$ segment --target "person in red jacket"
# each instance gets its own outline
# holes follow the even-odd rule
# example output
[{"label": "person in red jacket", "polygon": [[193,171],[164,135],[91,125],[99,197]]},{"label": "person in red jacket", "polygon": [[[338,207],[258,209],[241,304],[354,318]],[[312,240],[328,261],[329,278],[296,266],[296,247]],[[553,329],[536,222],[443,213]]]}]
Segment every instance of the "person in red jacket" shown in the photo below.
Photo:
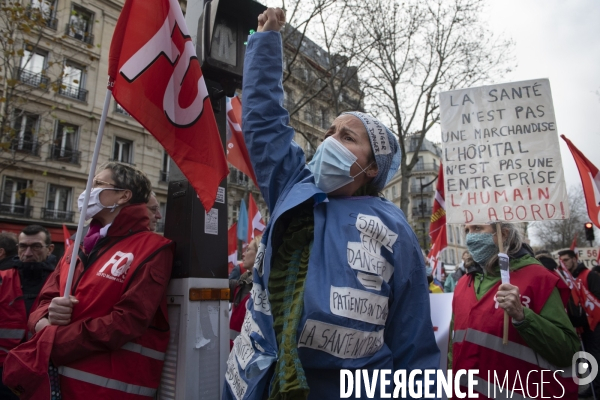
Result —
[{"label": "person in red jacket", "polygon": [[245,272],[236,280],[230,278],[230,290],[232,294],[232,311],[230,319],[230,350],[233,346],[233,340],[240,334],[246,312],[246,304],[250,296],[250,292],[253,286],[252,271],[256,258],[262,235],[258,235],[249,243],[243,256],[243,262],[242,266]]},{"label": "person in red jacket", "polygon": [[[0,234],[0,251],[4,256],[0,270],[0,376],[2,375],[4,362],[8,352],[30,337],[26,332],[28,315],[35,306],[37,298],[46,280],[55,268],[55,264],[48,259],[54,247],[51,241],[50,233],[43,227],[39,225],[29,225],[24,228],[17,238],[14,234],[4,233]],[[0,386],[0,400],[18,400],[17,396],[1,381]]]},{"label": "person in red jacket", "polygon": [[[150,231],[148,213],[146,206],[151,190],[150,182],[144,173],[129,166],[110,162],[95,175],[86,216],[92,220],[79,252],[73,279],[72,294],[69,298],[61,297],[64,292],[72,252],[69,248],[41,291],[39,307],[31,313],[27,327],[39,336],[55,330],[49,359],[58,373],[63,399],[146,399],[156,394],[169,337],[165,292],[170,276],[173,259],[172,242]],[[38,390],[27,386],[26,380],[22,379],[15,387],[23,393]],[[80,211],[83,204],[83,193],[79,199]]]}]

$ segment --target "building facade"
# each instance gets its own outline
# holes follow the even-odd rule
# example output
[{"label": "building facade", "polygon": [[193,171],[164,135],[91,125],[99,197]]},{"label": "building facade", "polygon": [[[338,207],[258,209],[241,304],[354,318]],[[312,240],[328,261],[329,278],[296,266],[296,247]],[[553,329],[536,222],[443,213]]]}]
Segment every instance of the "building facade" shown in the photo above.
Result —
[{"label": "building facade", "polygon": [[[409,184],[409,205],[407,218],[415,233],[423,250],[427,252],[431,246],[429,235],[429,226],[432,213],[439,170],[442,154],[441,146],[424,138],[418,155],[419,159],[412,171]],[[460,263],[462,254],[466,249],[464,231],[460,225],[447,225],[448,246],[442,255],[442,259],[445,264],[453,266]],[[384,196],[400,207],[401,176],[399,172],[384,189]],[[418,145],[418,137],[408,137],[405,144],[408,159],[412,160]]]},{"label": "building facade", "polygon": [[[107,91],[108,55],[113,32],[124,0],[22,0],[24,18],[35,16],[29,21],[36,29],[16,35],[16,86],[13,107],[5,114],[12,133],[3,137],[0,157],[0,231],[19,233],[26,225],[39,224],[48,228],[60,256],[63,248],[63,224],[74,234],[79,217],[77,199],[85,188],[103,106]],[[332,81],[330,56],[307,37],[286,43],[285,105],[292,113],[290,125],[297,131],[295,141],[306,151],[307,159],[311,158],[325,131],[336,115],[330,111],[334,94],[337,109],[347,110],[359,108],[362,96],[356,78],[350,79],[336,92],[320,86],[327,80]],[[111,98],[98,161],[99,165],[109,161],[127,163],[145,172],[151,181],[163,214],[157,230],[164,230],[170,160],[160,143]],[[249,178],[231,166],[228,178],[228,221],[230,226],[238,218],[241,199],[253,195],[266,223],[269,216],[259,191]],[[3,20],[5,25],[20,21]],[[356,75],[356,71],[346,68],[347,72]],[[5,97],[7,87],[0,87]],[[2,72],[5,83],[8,72]],[[185,13],[185,0],[181,4]]]}]

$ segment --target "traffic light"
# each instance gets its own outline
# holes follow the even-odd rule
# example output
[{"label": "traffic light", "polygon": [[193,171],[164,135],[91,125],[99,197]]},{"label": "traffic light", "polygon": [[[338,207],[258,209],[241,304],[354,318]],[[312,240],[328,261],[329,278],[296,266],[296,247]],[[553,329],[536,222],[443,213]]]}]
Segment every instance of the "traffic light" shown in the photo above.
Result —
[{"label": "traffic light", "polygon": [[248,35],[253,33],[257,26],[257,18],[267,8],[254,0],[205,0],[203,12],[198,22],[196,49],[201,65],[204,76],[217,82],[221,85],[228,96],[233,96],[236,88],[241,88],[245,52]]},{"label": "traffic light", "polygon": [[585,222],[585,230],[586,240],[592,242],[595,240],[594,230],[593,225],[591,222],[587,222],[586,224]]}]

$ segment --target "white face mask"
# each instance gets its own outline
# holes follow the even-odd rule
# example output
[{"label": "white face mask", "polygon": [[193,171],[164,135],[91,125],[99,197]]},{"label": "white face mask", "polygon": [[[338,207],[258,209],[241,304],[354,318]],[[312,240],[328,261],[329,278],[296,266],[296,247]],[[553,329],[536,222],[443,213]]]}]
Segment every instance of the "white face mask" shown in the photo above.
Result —
[{"label": "white face mask", "polygon": [[[366,171],[366,170],[372,163],[364,169],[358,164],[356,156],[342,144],[332,137],[327,137],[318,148],[309,164],[306,166],[310,169],[314,176],[316,186],[324,192],[329,193],[354,181],[355,177]],[[361,172],[353,176],[350,173],[350,169],[355,162],[360,167]]]},{"label": "white face mask", "polygon": [[[126,189],[108,188],[92,188],[89,199],[88,204],[87,210],[85,215],[85,219],[87,220],[92,218],[101,211],[106,208],[111,209],[112,213],[118,206],[117,202],[112,206],[104,206],[100,201],[100,193],[105,190],[110,190],[121,191]],[[85,194],[85,191],[80,194],[78,201],[78,207],[80,212],[82,211]]]}]

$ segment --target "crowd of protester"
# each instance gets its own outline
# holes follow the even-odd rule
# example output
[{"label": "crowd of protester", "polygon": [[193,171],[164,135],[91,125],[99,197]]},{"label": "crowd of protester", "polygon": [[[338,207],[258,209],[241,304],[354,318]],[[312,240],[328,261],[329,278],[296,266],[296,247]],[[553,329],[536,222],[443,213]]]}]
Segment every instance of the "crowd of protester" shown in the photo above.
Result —
[{"label": "crowd of protester", "polygon": [[[378,194],[400,168],[400,145],[387,127],[372,116],[354,111],[337,116],[308,165],[301,147],[294,143],[287,110],[283,106],[281,29],[286,19],[281,9],[269,9],[259,17],[258,32],[249,39],[245,58],[243,116],[245,137],[261,192],[272,217],[264,233],[247,244],[242,261],[230,276],[230,353],[228,367],[236,370],[245,387],[246,399],[331,399],[340,396],[340,370],[423,370],[439,368],[440,356],[430,316],[429,294],[452,293],[452,345],[449,353],[453,370],[478,370],[480,398],[491,384],[489,371],[506,373],[512,383],[515,374],[544,369],[557,372],[545,387],[546,396],[571,399],[599,394],[599,377],[579,394],[571,359],[581,348],[600,360],[600,332],[568,285],[570,277],[579,281],[595,298],[600,299],[600,273],[584,267],[573,250],[560,251],[556,260],[548,250],[535,254],[512,223],[465,225],[466,247],[459,265],[440,281],[400,209]],[[49,231],[40,225],[26,226],[19,235],[0,233],[0,372],[5,380],[0,385],[0,398],[7,400],[49,389],[68,399],[101,399],[151,397],[156,395],[170,332],[165,295],[173,263],[174,243],[154,232],[162,214],[146,174],[130,166],[112,162],[96,171],[85,217],[89,220],[78,252],[69,247],[61,259],[57,261]],[[372,345],[352,348],[346,355],[326,347],[314,333],[329,330],[359,333]],[[381,312],[364,316],[343,299],[365,293]],[[363,262],[352,259],[366,241],[375,250],[363,253],[384,267],[365,271]],[[71,296],[63,296],[72,256],[76,257]],[[256,356],[242,364],[235,350],[250,346]],[[507,255],[510,283],[502,278],[500,249]],[[231,381],[225,380],[222,399],[237,399]],[[47,389],[40,379],[40,367],[53,376]],[[536,382],[526,382],[528,393],[536,391]],[[249,301],[253,292],[267,301]],[[374,226],[391,233],[383,239]],[[16,366],[27,366],[32,374],[25,374]],[[49,351],[43,353],[41,345],[49,343]],[[82,210],[84,193],[78,199]]]}]

